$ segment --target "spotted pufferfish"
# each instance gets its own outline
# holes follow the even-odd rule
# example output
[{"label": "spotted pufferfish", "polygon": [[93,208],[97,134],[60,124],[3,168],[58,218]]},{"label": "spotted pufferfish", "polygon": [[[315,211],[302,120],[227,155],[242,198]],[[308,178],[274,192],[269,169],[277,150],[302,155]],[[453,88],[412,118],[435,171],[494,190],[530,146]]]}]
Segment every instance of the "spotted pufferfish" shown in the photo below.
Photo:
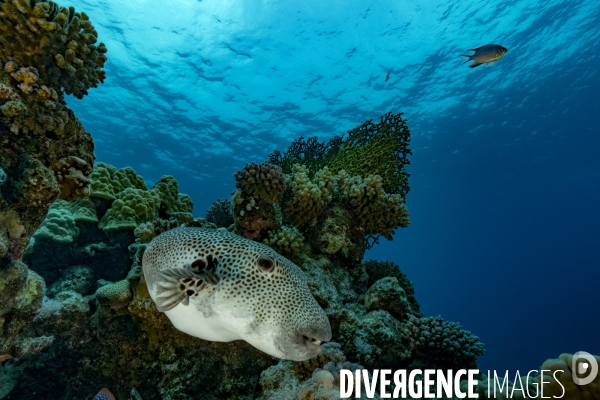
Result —
[{"label": "spotted pufferfish", "polygon": [[195,228],[182,227],[165,232],[152,240],[145,251],[142,262],[144,274],[149,292],[159,311],[164,312],[177,329],[190,335],[210,341],[224,342],[243,340],[262,351],[275,357],[296,361],[308,360],[320,353],[322,343],[331,340],[331,328],[325,313],[310,293],[305,275],[300,268],[267,246],[219,229]]}]

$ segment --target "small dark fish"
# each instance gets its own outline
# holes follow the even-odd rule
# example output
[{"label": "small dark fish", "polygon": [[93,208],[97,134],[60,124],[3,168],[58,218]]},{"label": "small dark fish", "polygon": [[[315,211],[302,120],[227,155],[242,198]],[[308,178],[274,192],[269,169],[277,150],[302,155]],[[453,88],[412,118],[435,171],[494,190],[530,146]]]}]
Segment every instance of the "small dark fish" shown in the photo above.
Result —
[{"label": "small dark fish", "polygon": [[385,81],[387,82],[389,80],[390,76],[392,70],[390,69],[387,74]]},{"label": "small dark fish", "polygon": [[467,50],[476,52],[472,55],[460,55],[468,58],[463,64],[472,60],[475,62],[468,67],[473,68],[485,63],[489,64],[488,66],[494,63],[504,56],[508,50],[504,47],[500,45],[493,44],[489,44],[484,46],[473,49]]}]

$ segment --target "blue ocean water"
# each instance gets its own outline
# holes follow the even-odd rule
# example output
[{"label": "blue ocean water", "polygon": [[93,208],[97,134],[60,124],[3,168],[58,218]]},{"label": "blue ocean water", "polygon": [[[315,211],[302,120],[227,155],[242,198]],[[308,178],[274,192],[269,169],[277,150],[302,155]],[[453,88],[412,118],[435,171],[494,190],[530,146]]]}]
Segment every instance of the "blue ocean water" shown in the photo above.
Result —
[{"label": "blue ocean water", "polygon": [[[88,13],[108,50],[107,81],[82,101],[69,97],[68,102],[95,139],[97,160],[121,167],[130,165],[152,184],[162,175],[172,174],[195,203],[195,215],[202,216],[215,198],[228,197],[234,186],[233,174],[250,161],[263,161],[275,149],[284,150],[298,136],[319,136],[323,141],[387,112],[404,111],[412,131],[411,191],[406,199],[413,224],[396,234],[394,241],[380,244],[365,256],[397,262],[415,284],[416,295],[426,315],[442,315],[446,320],[457,321],[480,337],[488,351],[480,360],[481,370],[536,370],[545,359],[581,350],[600,355],[597,333],[600,326],[600,122],[599,77],[600,3],[596,0],[562,1],[306,1],[302,2],[189,0],[145,1],[70,1],[78,10]],[[492,67],[467,68],[459,54],[490,42],[508,47],[508,53]]]}]

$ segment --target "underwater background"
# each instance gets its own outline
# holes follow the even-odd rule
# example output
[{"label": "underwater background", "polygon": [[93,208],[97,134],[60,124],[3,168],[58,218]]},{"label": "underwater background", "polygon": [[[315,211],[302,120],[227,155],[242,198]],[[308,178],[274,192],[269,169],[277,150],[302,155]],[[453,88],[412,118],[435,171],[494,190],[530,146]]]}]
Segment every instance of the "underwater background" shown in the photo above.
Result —
[{"label": "underwater background", "polygon": [[[341,369],[474,368],[525,373],[535,369],[568,369],[577,350],[599,355],[600,257],[600,168],[599,75],[600,3],[596,1],[303,2],[235,1],[104,1],[2,0],[0,8],[0,399],[91,399],[94,394],[121,399],[338,399]],[[323,348],[321,355],[304,361],[280,360],[243,341],[224,343],[200,340],[175,329],[156,301],[141,258],[153,237],[186,224],[238,241],[241,246],[269,246],[296,264],[316,302],[314,306],[334,335],[296,336]],[[460,55],[491,42],[509,49],[496,64],[471,69]],[[600,376],[588,387],[575,384],[569,370],[560,376],[570,400],[600,398]],[[223,278],[212,274],[222,256],[203,260],[206,285]],[[317,155],[315,159],[299,156],[301,146]],[[486,376],[482,376],[477,391],[486,396]],[[560,394],[555,378],[550,394]]]},{"label": "underwater background", "polygon": [[[283,151],[298,136],[328,139],[387,112],[403,111],[412,131],[411,190],[406,199],[412,225],[367,252],[364,258],[395,261],[413,282],[423,313],[459,322],[486,343],[486,355],[479,359],[480,370],[538,369],[540,361],[563,352],[585,351],[599,355],[600,301],[600,124],[599,75],[600,2],[590,1],[464,1],[372,2],[166,1],[162,2],[76,1],[71,4],[93,16],[94,24],[109,51],[106,82],[81,101],[67,97],[67,102],[95,138],[97,160],[120,167],[131,166],[151,184],[166,173],[177,178],[181,192],[192,196],[195,215],[202,216],[215,198],[228,198],[234,186],[233,174],[248,162],[264,160],[276,149]],[[495,65],[469,69],[458,54],[488,43],[500,43],[510,51]]]}]

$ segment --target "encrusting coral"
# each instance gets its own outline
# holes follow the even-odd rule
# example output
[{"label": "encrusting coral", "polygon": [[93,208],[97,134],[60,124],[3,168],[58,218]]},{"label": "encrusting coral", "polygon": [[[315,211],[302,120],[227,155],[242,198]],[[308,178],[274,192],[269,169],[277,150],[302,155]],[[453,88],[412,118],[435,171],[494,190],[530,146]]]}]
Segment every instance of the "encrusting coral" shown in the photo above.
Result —
[{"label": "encrusting coral", "polygon": [[112,308],[119,308],[126,307],[132,299],[133,292],[129,280],[125,279],[120,281],[112,283],[109,283],[97,289],[95,297],[99,304],[108,306]]}]

